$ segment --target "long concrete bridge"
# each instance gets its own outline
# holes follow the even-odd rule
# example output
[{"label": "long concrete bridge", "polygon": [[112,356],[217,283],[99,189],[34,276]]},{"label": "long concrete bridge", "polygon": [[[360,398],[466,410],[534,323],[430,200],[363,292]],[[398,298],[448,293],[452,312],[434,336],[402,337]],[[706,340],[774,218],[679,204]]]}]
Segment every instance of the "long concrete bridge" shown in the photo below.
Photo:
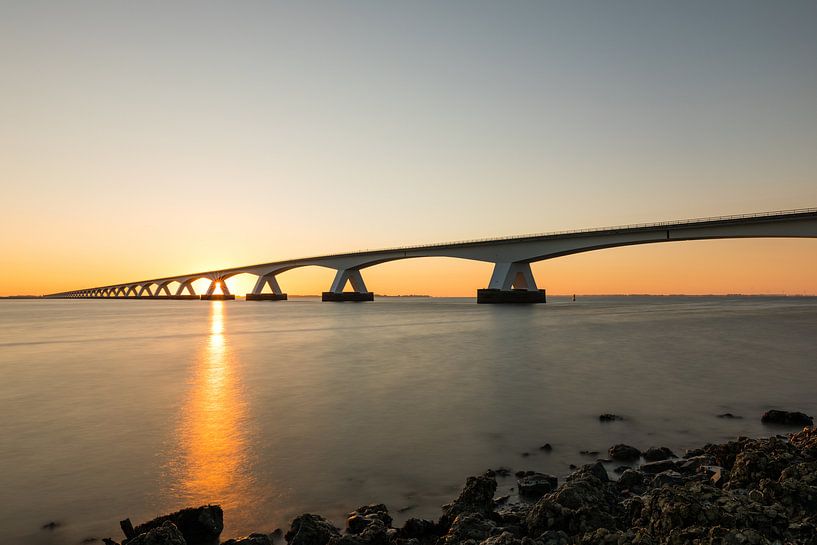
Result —
[{"label": "long concrete bridge", "polygon": [[[323,293],[322,301],[373,301],[373,293],[366,288],[361,271],[369,267],[395,260],[426,257],[450,257],[494,263],[494,269],[487,288],[478,290],[477,299],[478,303],[545,303],[545,291],[538,288],[530,267],[530,263],[578,253],[630,245],[697,240],[782,237],[817,238],[817,208],[801,209],[737,215],[518,236],[357,252],[296,259],[109,285],[46,295],[50,298],[234,299],[225,281],[234,275],[247,273],[258,277],[251,293],[246,294],[246,300],[284,300],[288,297],[282,290],[276,278],[278,274],[301,267],[318,266],[334,269],[336,273],[330,289]],[[206,279],[211,282],[205,294],[197,294],[192,284],[199,279]],[[171,293],[169,286],[177,283],[175,292]],[[221,294],[214,293],[219,286]],[[348,284],[352,291],[345,291]]]}]

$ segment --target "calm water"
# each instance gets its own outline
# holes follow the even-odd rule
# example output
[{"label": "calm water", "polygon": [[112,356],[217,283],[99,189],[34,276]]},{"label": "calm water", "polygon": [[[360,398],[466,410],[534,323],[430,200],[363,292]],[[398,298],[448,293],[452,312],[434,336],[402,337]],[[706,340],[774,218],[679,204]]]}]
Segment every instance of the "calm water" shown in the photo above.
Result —
[{"label": "calm water", "polygon": [[[666,445],[678,451],[710,441],[780,432],[760,425],[759,416],[766,408],[781,407],[817,413],[817,298],[637,298],[590,298],[524,307],[479,306],[466,299],[383,299],[371,304],[325,304],[301,298],[282,303],[158,301],[0,301],[0,533],[8,543],[75,544],[88,537],[119,536],[118,521],[129,516],[136,522],[188,505],[217,502],[225,506],[226,537],[257,530],[272,531],[303,511],[320,512],[340,522],[343,513],[365,502],[384,501],[401,520],[411,516],[434,517],[469,475],[502,465],[566,475],[569,464],[586,462],[579,450],[600,450],[622,441],[639,446]],[[624,415],[627,421],[601,425],[596,416],[605,411]],[[726,421],[714,415],[728,411],[746,418]],[[39,529],[52,519],[62,524],[55,532]],[[554,445],[551,454],[537,450],[544,441]]]}]

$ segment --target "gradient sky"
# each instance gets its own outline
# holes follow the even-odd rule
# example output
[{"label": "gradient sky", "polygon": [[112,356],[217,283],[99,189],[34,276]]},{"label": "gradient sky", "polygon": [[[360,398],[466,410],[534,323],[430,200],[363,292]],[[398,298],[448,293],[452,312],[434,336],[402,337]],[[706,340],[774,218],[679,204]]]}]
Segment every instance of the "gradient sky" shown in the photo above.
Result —
[{"label": "gradient sky", "polygon": [[[1,0],[0,19],[0,294],[43,293],[338,251],[725,214],[817,206],[817,2],[759,2],[331,2],[50,2]],[[554,293],[817,293],[817,240],[761,240],[663,244],[601,251],[543,262],[534,267],[539,285]],[[491,265],[444,259],[395,262],[364,271],[372,292],[471,296],[488,282]],[[323,268],[286,272],[279,280],[289,294],[326,291],[334,273]],[[231,280],[241,294],[250,278]]]}]

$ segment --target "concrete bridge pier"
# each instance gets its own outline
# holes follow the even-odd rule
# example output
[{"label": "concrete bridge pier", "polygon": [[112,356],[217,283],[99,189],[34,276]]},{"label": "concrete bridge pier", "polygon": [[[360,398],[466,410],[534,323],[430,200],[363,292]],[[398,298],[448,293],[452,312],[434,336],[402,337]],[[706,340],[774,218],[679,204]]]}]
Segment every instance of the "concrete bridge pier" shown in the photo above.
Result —
[{"label": "concrete bridge pier", "polygon": [[[368,291],[366,287],[359,269],[338,269],[330,290],[322,293],[322,301],[327,302],[365,302],[374,300],[374,294]],[[354,291],[348,292],[343,291],[347,283],[350,283]]]},{"label": "concrete bridge pier", "polygon": [[[228,286],[223,278],[212,279],[207,291],[206,294],[201,295],[200,300],[234,300],[236,296],[229,292]],[[214,291],[217,286],[221,286],[222,294],[215,294]]]},{"label": "concrete bridge pier", "polygon": [[477,294],[477,304],[534,303],[546,303],[546,291],[538,289],[530,267],[530,262],[497,262],[487,289],[478,289]]},{"label": "concrete bridge pier", "polygon": [[[247,293],[245,297],[246,301],[274,301],[287,300],[287,294],[283,293],[276,279],[276,274],[280,271],[276,271],[265,274],[259,275],[255,285],[251,293]],[[269,285],[272,293],[262,293],[265,286]]]}]

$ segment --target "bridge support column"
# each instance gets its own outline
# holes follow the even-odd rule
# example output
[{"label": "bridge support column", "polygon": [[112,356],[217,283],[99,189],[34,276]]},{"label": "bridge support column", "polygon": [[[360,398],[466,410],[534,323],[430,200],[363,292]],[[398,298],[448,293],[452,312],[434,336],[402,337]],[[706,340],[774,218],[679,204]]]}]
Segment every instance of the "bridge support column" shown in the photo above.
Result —
[{"label": "bridge support column", "polygon": [[[329,292],[323,292],[322,297],[322,301],[327,302],[362,302],[374,300],[374,293],[368,292],[359,269],[338,269]],[[354,291],[348,293],[343,291],[347,283],[351,283],[352,287]]]},{"label": "bridge support column", "polygon": [[477,290],[477,303],[482,304],[517,303],[546,303],[546,290],[538,290],[529,263],[523,262],[501,262],[496,264],[488,288]]},{"label": "bridge support column", "polygon": [[[193,280],[185,280],[180,282],[175,294],[170,296],[169,298],[179,300],[186,300],[190,299],[195,300],[199,300],[200,296],[194,291],[192,284]],[[187,290],[187,294],[183,293]]]},{"label": "bridge support column", "polygon": [[[259,276],[251,293],[247,293],[245,297],[247,301],[274,301],[287,300],[287,294],[283,293],[277,281],[276,277],[277,271]],[[272,293],[262,293],[265,286],[269,286]]]},{"label": "bridge support column", "polygon": [[[206,294],[201,295],[201,300],[235,300],[235,295],[231,294],[225,281],[221,278],[212,280]],[[214,292],[217,285],[220,285],[222,290],[222,294],[215,294]]]}]

